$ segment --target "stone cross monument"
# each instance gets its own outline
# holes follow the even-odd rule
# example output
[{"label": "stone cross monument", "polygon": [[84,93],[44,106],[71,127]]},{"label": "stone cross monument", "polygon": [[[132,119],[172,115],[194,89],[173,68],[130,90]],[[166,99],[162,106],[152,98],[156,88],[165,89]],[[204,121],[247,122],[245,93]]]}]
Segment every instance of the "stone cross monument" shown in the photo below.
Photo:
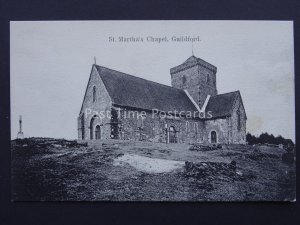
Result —
[{"label": "stone cross monument", "polygon": [[22,117],[20,114],[19,119],[19,131],[17,135],[17,139],[23,139],[24,137],[24,135],[22,131]]}]

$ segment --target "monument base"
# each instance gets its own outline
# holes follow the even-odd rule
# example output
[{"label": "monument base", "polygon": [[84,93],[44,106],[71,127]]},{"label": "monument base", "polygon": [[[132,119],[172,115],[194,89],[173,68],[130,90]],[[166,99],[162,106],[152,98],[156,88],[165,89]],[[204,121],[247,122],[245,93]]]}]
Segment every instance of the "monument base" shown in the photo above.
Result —
[{"label": "monument base", "polygon": [[18,132],[17,137],[17,139],[23,139],[24,137],[24,136],[23,132]]}]

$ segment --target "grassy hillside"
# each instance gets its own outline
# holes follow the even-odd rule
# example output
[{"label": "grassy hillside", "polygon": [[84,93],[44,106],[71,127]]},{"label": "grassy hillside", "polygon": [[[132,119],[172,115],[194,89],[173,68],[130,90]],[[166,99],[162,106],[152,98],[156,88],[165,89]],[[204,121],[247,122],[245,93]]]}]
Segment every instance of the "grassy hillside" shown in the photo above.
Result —
[{"label": "grassy hillside", "polygon": [[92,201],[110,200],[115,201],[243,201],[252,201],[263,200],[268,201],[295,200],[295,163],[282,163],[282,155],[286,151],[278,148],[263,146],[254,147],[238,145],[222,146],[222,148],[191,148],[191,145],[183,144],[169,144],[110,140],[96,142],[90,145],[79,144],[75,141],[37,138],[12,141],[12,199],[16,201],[62,201],[66,200],[75,201],[79,200]]}]

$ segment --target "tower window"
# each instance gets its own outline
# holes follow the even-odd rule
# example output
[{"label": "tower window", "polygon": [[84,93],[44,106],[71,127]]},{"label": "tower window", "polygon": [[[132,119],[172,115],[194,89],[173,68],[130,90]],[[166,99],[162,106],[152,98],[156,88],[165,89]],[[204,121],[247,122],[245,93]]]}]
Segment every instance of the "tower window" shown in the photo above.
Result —
[{"label": "tower window", "polygon": [[186,82],[186,76],[184,74],[182,78],[182,83],[185,84]]},{"label": "tower window", "polygon": [[96,86],[94,86],[93,89],[93,102],[97,101],[96,100]]},{"label": "tower window", "polygon": [[207,78],[206,82],[209,83],[210,83],[210,76],[211,75],[207,74]]}]

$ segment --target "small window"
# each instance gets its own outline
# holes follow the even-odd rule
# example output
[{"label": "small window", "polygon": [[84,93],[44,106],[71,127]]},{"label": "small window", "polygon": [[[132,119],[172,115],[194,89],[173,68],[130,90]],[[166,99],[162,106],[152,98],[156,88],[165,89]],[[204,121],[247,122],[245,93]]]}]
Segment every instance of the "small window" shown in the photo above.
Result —
[{"label": "small window", "polygon": [[198,132],[198,124],[196,123],[194,123],[194,130],[197,135]]},{"label": "small window", "polygon": [[138,120],[138,126],[137,124],[138,128],[139,129],[143,129],[144,127],[144,120],[147,118],[145,117],[147,116],[143,115],[139,117]]},{"label": "small window", "polygon": [[186,82],[186,76],[184,74],[182,78],[182,83],[185,84]]},{"label": "small window", "polygon": [[216,131],[211,131],[210,137],[211,135],[210,139],[211,143],[217,143],[217,135]]},{"label": "small window", "polygon": [[93,89],[93,102],[97,101],[96,100],[96,86],[94,86]]},{"label": "small window", "polygon": [[211,75],[207,74],[207,81],[206,79],[207,83],[210,83],[210,76]]},{"label": "small window", "polygon": [[186,132],[189,133],[189,123],[190,122],[186,121]]}]

